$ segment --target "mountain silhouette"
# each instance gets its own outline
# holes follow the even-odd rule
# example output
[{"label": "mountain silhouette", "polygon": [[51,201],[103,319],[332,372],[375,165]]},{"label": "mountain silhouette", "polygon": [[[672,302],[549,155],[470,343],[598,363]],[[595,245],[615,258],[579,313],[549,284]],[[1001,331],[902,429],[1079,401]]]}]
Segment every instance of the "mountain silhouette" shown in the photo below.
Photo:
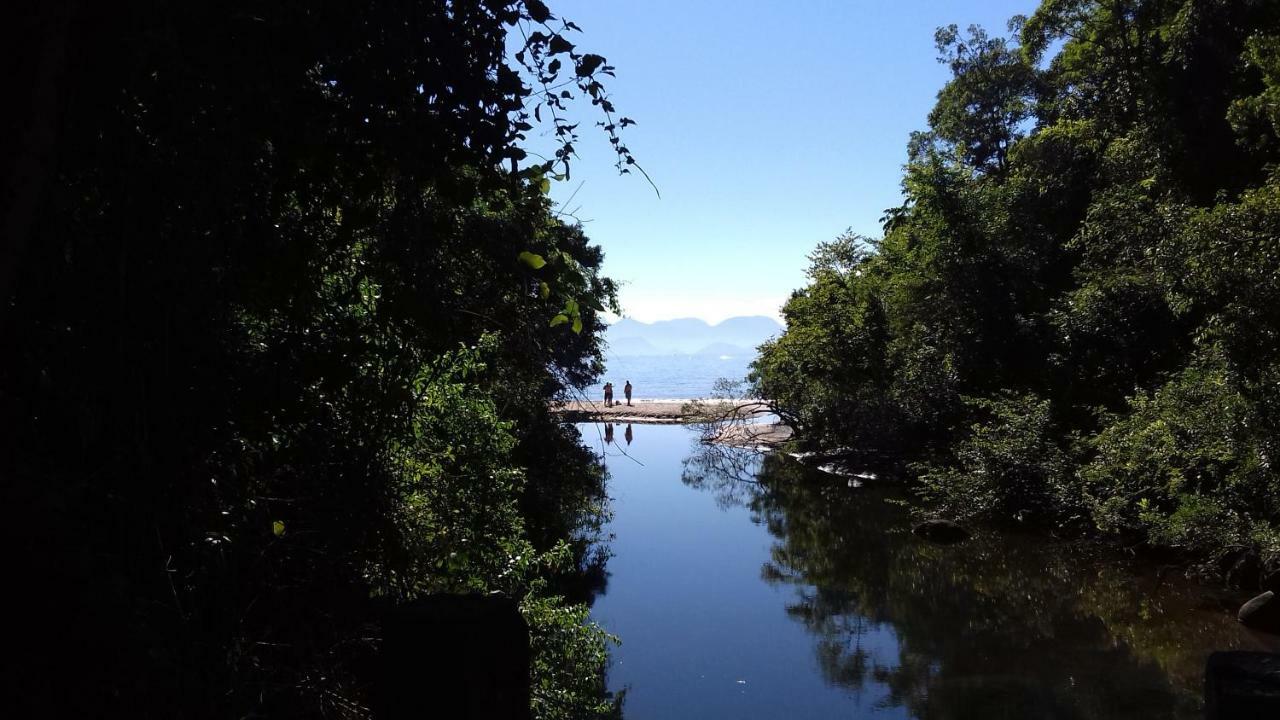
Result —
[{"label": "mountain silhouette", "polygon": [[746,316],[730,318],[713,325],[697,318],[685,318],[645,323],[629,318],[623,318],[609,327],[604,334],[611,354],[616,356],[629,355],[703,354],[728,355],[752,355],[759,344],[781,332],[783,328],[777,321],[765,316]]}]

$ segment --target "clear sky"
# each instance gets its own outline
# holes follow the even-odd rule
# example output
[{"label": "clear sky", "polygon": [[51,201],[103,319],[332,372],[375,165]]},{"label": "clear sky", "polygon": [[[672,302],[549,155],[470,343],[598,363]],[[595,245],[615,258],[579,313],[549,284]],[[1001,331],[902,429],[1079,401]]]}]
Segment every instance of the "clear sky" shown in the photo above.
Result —
[{"label": "clear sky", "polygon": [[713,323],[731,315],[774,315],[792,290],[803,285],[806,256],[818,242],[834,238],[846,229],[878,237],[881,211],[900,203],[900,180],[909,132],[922,127],[948,72],[937,60],[932,36],[938,26],[979,24],[1002,35],[1009,16],[1034,10],[1033,0],[554,0],[551,9],[584,29],[573,38],[581,50],[603,54],[618,70],[608,87],[621,114],[636,120],[623,139],[662,191],[660,200],[640,175],[617,176],[605,135],[584,121],[572,181],[555,185],[551,194],[583,222],[589,236],[606,250],[606,274],[622,282],[624,314],[643,321],[697,316]]}]

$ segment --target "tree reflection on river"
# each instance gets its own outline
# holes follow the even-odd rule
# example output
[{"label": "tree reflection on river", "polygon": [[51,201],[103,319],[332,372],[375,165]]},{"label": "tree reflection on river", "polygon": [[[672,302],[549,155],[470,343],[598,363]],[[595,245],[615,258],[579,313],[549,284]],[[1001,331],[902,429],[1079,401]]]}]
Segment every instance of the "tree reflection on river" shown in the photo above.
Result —
[{"label": "tree reflection on river", "polygon": [[[1232,600],[1181,579],[1135,570],[1137,563],[1092,545],[986,532],[956,547],[932,545],[910,535],[909,511],[900,490],[882,484],[853,488],[848,480],[818,472],[784,456],[764,456],[710,445],[686,458],[682,480],[690,487],[713,493],[721,507],[744,506],[775,540],[760,575],[765,582],[794,591],[785,612],[814,637],[817,662],[827,684],[859,692],[870,683],[886,694],[881,707],[900,707],[919,718],[1105,718],[1200,717],[1203,662],[1213,649],[1260,649],[1267,641],[1242,629],[1225,609]],[[869,632],[888,627],[896,638],[896,650],[862,642]]]}]

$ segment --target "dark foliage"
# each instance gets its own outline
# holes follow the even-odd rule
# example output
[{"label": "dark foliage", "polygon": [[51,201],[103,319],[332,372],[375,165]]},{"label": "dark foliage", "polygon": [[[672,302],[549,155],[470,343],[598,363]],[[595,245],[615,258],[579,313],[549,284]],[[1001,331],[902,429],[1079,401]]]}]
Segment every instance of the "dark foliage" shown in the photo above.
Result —
[{"label": "dark foliage", "polygon": [[814,253],[810,283],[786,303],[787,333],[763,349],[753,371],[756,389],[821,447],[890,449],[903,463],[917,463],[923,493],[954,515],[1073,528],[1173,548],[1204,559],[1263,558],[1262,566],[1280,565],[1280,477],[1275,470],[1280,338],[1276,277],[1280,277],[1280,147],[1276,146],[1280,5],[1262,0],[1045,0],[1030,18],[1014,18],[1010,39],[993,38],[976,27],[963,37],[954,26],[940,31],[937,43],[954,76],[939,94],[928,131],[914,135],[904,181],[906,204],[886,212],[883,239],[843,237]]},{"label": "dark foliage", "polygon": [[[3,152],[6,163],[0,321],[6,348],[0,374],[4,527],[20,621],[4,681],[42,715],[209,717],[364,713],[363,664],[376,647],[377,606],[437,591],[502,591],[518,599],[534,631],[534,710],[542,717],[579,717],[606,712],[604,636],[548,590],[547,580],[577,571],[604,512],[601,474],[572,432],[547,417],[546,401],[586,385],[600,370],[597,311],[614,301],[614,285],[599,275],[601,251],[554,214],[545,194],[552,173],[567,174],[577,135],[558,112],[577,98],[595,105],[624,170],[634,165],[600,79],[613,68],[569,42],[576,28],[533,0],[381,3],[174,3],[157,1],[113,5],[57,2],[7,12],[21,72]],[[552,162],[528,166],[520,142],[544,112],[561,149]],[[507,56],[512,31],[527,38],[518,60]]]}]

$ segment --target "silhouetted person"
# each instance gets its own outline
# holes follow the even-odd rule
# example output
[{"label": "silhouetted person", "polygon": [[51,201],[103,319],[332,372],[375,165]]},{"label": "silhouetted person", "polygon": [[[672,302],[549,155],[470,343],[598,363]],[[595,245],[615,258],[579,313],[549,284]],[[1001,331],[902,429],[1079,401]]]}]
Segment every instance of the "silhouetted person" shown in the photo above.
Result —
[{"label": "silhouetted person", "polygon": [[630,445],[633,439],[632,425],[628,422],[624,435],[627,445]]},{"label": "silhouetted person", "polygon": [[626,400],[627,406],[631,406],[632,390],[632,386],[628,379],[624,386],[624,393]]},{"label": "silhouetted person", "polygon": [[613,386],[611,382],[604,385],[604,401],[607,408],[613,405]]},{"label": "silhouetted person", "polygon": [[604,439],[606,443],[613,443],[614,439],[614,427],[612,423],[606,423],[604,433]]}]

